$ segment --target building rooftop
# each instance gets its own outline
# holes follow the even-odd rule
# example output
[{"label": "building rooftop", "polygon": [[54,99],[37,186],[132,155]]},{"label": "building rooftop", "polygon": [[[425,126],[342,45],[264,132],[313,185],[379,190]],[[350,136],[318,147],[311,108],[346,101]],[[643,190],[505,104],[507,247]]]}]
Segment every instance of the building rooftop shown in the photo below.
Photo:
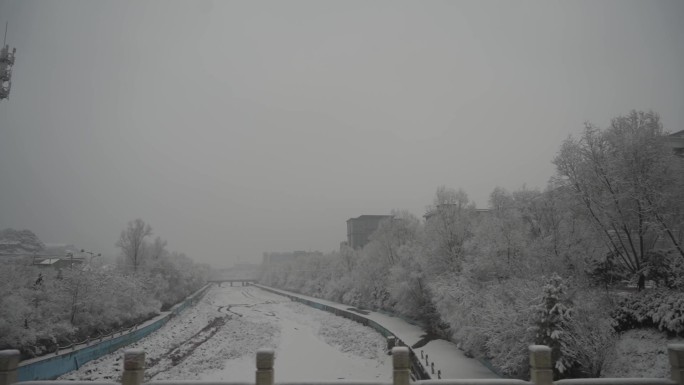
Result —
[{"label": "building rooftop", "polygon": [[44,266],[53,265],[61,261],[65,261],[66,263],[70,263],[79,264],[84,262],[84,257],[72,257],[74,258],[69,257],[65,258],[52,256],[48,257],[42,258],[38,256],[34,256],[34,260],[33,265],[40,265]]},{"label": "building rooftop", "polygon": [[355,218],[351,218],[347,220],[347,222],[353,220],[364,219],[368,219],[387,218],[392,216],[390,215],[360,215],[359,217]]},{"label": "building rooftop", "polygon": [[51,265],[59,261],[61,259],[59,258],[47,258],[42,261],[37,263],[37,264],[42,265]]},{"label": "building rooftop", "polygon": [[682,130],[671,134],[666,137],[666,141],[667,145],[671,148],[676,155],[684,157],[684,130]]}]

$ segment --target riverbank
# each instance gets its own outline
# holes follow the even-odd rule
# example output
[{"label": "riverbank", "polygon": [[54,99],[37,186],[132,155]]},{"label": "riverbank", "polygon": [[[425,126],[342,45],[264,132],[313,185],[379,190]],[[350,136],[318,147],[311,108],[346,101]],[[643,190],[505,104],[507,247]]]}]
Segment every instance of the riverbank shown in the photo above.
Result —
[{"label": "riverbank", "polygon": [[[497,375],[480,362],[472,358],[466,357],[462,351],[452,342],[438,339],[430,341],[423,346],[414,350],[418,356],[427,357],[429,362],[434,364],[434,374],[432,378],[436,379],[439,370],[442,378],[456,379],[499,378]],[[408,346],[413,346],[423,340],[425,333],[420,326],[412,324],[400,318],[389,315],[368,310],[359,310],[347,305],[308,296],[284,290],[268,287],[264,288],[288,296],[294,296],[312,302],[347,311],[353,311],[362,317],[373,321],[381,325],[399,338]],[[427,365],[431,373],[432,365]]]}]

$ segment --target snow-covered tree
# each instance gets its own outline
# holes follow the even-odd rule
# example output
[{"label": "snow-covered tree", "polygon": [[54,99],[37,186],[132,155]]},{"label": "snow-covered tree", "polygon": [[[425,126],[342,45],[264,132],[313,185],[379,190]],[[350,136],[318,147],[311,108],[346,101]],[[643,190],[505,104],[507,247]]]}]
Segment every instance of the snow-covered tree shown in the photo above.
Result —
[{"label": "snow-covered tree", "polygon": [[405,244],[415,241],[418,235],[420,224],[419,220],[414,215],[407,211],[393,211],[391,217],[380,222],[378,227],[373,234],[369,237],[371,242],[376,244],[371,249],[375,258],[380,258],[385,260],[388,266],[392,266],[396,263],[398,258],[397,254],[399,249]]},{"label": "snow-covered tree", "polygon": [[490,195],[490,209],[486,216],[476,223],[473,229],[474,236],[469,245],[473,252],[478,256],[477,261],[483,279],[506,279],[518,274],[520,270],[524,268],[523,254],[529,257],[529,253],[526,253],[529,242],[528,235],[529,229],[523,221],[522,214],[512,194],[502,188],[497,187]]},{"label": "snow-covered tree", "polygon": [[535,323],[533,327],[535,334],[535,344],[546,345],[552,349],[552,360],[554,363],[554,372],[556,378],[560,378],[565,374],[570,371],[575,363],[575,359],[568,345],[570,338],[570,324],[572,317],[572,305],[566,297],[566,286],[563,279],[558,274],[553,274],[547,281],[543,289],[543,295],[539,301],[534,307],[536,314]]},{"label": "snow-covered tree", "polygon": [[633,112],[613,119],[609,128],[601,130],[588,123],[582,136],[578,139],[570,138],[564,142],[554,161],[560,182],[574,191],[576,200],[581,203],[596,229],[603,237],[606,244],[617,257],[623,267],[639,278],[640,288],[643,287],[644,257],[654,246],[657,239],[661,237],[668,240],[672,248],[684,259],[684,252],[681,237],[674,231],[684,223],[681,196],[682,159],[674,156],[665,143],[663,127],[657,114],[650,112]]},{"label": "snow-covered tree", "polygon": [[428,208],[425,225],[426,251],[432,260],[427,267],[432,274],[449,273],[458,273],[461,269],[461,265],[465,256],[464,247],[465,242],[472,236],[473,225],[475,213],[475,205],[469,199],[466,193],[462,190],[457,190],[442,186],[437,189],[433,205]]},{"label": "snow-covered tree", "polygon": [[146,239],[153,234],[151,226],[140,219],[136,219],[127,223],[127,227],[122,231],[118,240],[115,245],[120,248],[123,256],[127,259],[132,266],[134,271],[137,271],[139,266],[143,263],[145,251]]}]

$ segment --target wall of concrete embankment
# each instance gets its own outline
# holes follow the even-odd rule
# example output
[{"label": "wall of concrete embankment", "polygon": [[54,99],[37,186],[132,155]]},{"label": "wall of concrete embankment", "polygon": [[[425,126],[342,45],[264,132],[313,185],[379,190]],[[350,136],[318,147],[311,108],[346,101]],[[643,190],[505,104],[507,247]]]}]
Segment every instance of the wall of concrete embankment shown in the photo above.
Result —
[{"label": "wall of concrete embankment", "polygon": [[199,300],[212,285],[207,284],[168,311],[144,323],[135,329],[117,336],[113,335],[104,340],[76,346],[72,349],[64,350],[57,354],[52,354],[23,361],[18,365],[18,381],[48,380],[56,378],[70,371],[75,370],[88,361],[101,357],[129,344],[140,340],[160,328],[172,318]]},{"label": "wall of concrete embankment", "polygon": [[289,293],[258,284],[253,285],[263,290],[290,298],[292,300],[320,310],[326,311],[342,317],[347,318],[372,328],[378,332],[386,338],[391,336],[396,339],[396,346],[407,346],[409,349],[409,356],[411,363],[411,375],[416,380],[423,380],[432,379],[428,371],[416,355],[411,347],[406,345],[400,338],[386,328],[375,321],[365,317],[363,315],[334,307]]}]

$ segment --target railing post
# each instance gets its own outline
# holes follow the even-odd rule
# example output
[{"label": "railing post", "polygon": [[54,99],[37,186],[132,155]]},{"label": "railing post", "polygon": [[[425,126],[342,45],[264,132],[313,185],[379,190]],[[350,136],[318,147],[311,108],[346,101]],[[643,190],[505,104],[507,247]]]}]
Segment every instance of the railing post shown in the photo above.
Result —
[{"label": "railing post", "polygon": [[258,349],[256,356],[256,385],[274,385],[274,351],[271,349]]},{"label": "railing post", "polygon": [[551,353],[551,348],[544,345],[532,345],[529,347],[530,355],[530,380],[536,385],[552,385],[553,381],[553,375]]},{"label": "railing post", "polygon": [[20,357],[20,352],[17,350],[2,350],[0,353],[0,385],[9,385],[17,382],[17,369]]},{"label": "railing post", "polygon": [[391,351],[395,346],[396,338],[393,336],[388,336],[387,339],[387,350]]},{"label": "railing post", "polygon": [[410,379],[410,372],[409,349],[406,347],[395,347],[392,349],[393,365],[393,385],[409,385]]},{"label": "railing post", "polygon": [[684,385],[684,344],[669,344],[668,347],[669,358],[671,369],[671,379],[679,385]]},{"label": "railing post", "polygon": [[129,349],[124,352],[124,369],[122,377],[122,385],[140,385],[144,382],[145,360],[145,352],[141,349]]}]

